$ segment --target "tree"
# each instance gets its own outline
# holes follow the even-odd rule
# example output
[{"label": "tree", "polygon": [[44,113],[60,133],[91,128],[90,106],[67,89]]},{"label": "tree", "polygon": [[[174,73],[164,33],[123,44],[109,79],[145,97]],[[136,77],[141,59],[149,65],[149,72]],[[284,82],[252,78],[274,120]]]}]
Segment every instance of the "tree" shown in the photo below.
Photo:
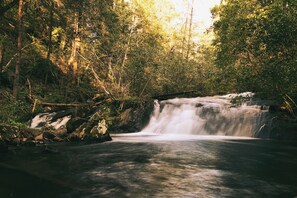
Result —
[{"label": "tree", "polygon": [[17,40],[18,46],[17,57],[15,73],[14,77],[13,92],[14,97],[17,98],[19,86],[20,70],[21,63],[22,49],[22,24],[23,6],[23,0],[19,0],[18,17],[18,42]]},{"label": "tree", "polygon": [[293,76],[296,70],[295,61],[297,46],[296,22],[297,18],[297,5],[295,1],[277,0],[279,1],[258,1],[228,0],[213,11],[218,18],[214,26],[216,36],[215,45],[217,49],[217,57],[216,62],[218,67],[224,70],[225,77],[222,81],[228,82],[228,89],[232,91],[244,91],[249,90],[262,93],[267,97],[281,100],[286,93],[296,98],[297,97],[296,86],[296,80]]}]

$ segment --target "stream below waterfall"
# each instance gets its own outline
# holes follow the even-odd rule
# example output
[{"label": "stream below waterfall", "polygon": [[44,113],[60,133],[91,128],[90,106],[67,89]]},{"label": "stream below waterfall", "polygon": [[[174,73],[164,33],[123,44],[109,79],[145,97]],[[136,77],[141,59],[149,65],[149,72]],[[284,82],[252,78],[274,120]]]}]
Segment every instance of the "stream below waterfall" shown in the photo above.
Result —
[{"label": "stream below waterfall", "polygon": [[268,110],[257,105],[244,103],[245,104],[235,106],[231,104],[232,95],[217,97],[209,97],[190,99],[174,99],[155,103],[155,109],[147,126],[140,133],[112,134],[113,141],[99,144],[65,143],[42,145],[35,147],[11,147],[8,153],[0,154],[0,197],[43,198],[59,197],[64,198],[95,198],[126,197],[139,198],[148,197],[157,198],[232,197],[297,197],[297,143],[295,142],[260,139],[254,137],[269,135],[269,129],[273,127],[273,119],[269,114]]},{"label": "stream below waterfall", "polygon": [[215,136],[193,136],[165,135],[122,134],[113,136],[113,141],[100,144],[83,145],[65,144],[48,145],[46,151],[44,147],[26,148],[19,150],[11,150],[9,154],[1,155],[0,162],[0,197],[26,197],[30,198],[51,197],[95,197],[166,197],[170,198],[175,197],[297,197],[297,144],[293,142],[284,142],[247,138]]}]

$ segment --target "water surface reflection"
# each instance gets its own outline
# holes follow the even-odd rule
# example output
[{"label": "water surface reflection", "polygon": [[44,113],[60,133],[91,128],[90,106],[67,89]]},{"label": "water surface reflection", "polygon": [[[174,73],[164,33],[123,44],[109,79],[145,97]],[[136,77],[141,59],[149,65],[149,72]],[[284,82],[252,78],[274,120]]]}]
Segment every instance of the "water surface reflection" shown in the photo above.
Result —
[{"label": "water surface reflection", "polygon": [[[78,146],[69,144],[48,146],[54,152],[44,152],[44,148],[23,148],[22,150],[14,151],[0,159],[0,193],[1,197],[293,197],[297,195],[297,143],[271,141],[255,139],[209,136],[189,137],[166,137],[145,135],[128,135],[114,136],[114,141],[108,143]],[[12,182],[17,180],[22,182]]]}]

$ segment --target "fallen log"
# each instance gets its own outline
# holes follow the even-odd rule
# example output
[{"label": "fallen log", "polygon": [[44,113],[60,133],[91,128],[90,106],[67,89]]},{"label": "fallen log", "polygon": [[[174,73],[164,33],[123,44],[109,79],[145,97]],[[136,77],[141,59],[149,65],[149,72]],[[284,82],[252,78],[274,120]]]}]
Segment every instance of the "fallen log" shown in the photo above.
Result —
[{"label": "fallen log", "polygon": [[38,101],[37,103],[44,106],[48,106],[61,107],[76,107],[85,106],[89,106],[89,104],[73,103],[65,104],[67,103],[51,103]]},{"label": "fallen log", "polygon": [[35,110],[37,105],[47,106],[54,107],[75,107],[88,106],[91,104],[81,103],[54,103],[44,102],[40,100],[36,99],[31,103],[33,103],[32,112],[32,114]]},{"label": "fallen log", "polygon": [[196,96],[200,93],[197,91],[184,91],[186,92],[181,92],[166,94],[154,96],[153,99],[161,100],[165,100],[170,99],[177,97],[191,97]]}]

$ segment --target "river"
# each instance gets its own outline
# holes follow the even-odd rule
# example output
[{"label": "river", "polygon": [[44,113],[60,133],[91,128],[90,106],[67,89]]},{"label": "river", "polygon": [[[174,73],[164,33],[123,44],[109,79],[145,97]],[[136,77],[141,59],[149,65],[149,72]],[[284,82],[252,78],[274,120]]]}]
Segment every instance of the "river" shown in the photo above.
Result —
[{"label": "river", "polygon": [[190,197],[297,197],[297,142],[285,142],[247,138],[216,136],[205,136],[191,135],[187,136],[171,135],[145,135],[136,133],[132,134],[113,135],[113,141],[101,144],[82,145],[66,144],[55,144],[44,147],[13,149],[7,154],[1,155],[0,164],[0,197],[26,197],[30,198],[53,197],[137,197]]},{"label": "river", "polygon": [[240,95],[232,94],[224,96],[205,97],[189,99],[174,99],[163,101],[155,101],[155,109],[147,126],[140,133],[120,134],[112,134],[113,141],[100,144],[75,144],[69,143],[51,144],[44,146],[11,148],[8,153],[0,155],[0,197],[43,198],[43,197],[80,198],[114,197],[119,198],[140,198],[147,197],[160,198],[246,197],[297,197],[297,143],[293,142],[258,139],[258,137],[266,138],[270,136],[270,129],[274,127],[274,118],[265,106],[260,106],[249,100],[239,105],[235,105],[230,101],[239,96],[251,98],[253,93],[244,93]]}]

